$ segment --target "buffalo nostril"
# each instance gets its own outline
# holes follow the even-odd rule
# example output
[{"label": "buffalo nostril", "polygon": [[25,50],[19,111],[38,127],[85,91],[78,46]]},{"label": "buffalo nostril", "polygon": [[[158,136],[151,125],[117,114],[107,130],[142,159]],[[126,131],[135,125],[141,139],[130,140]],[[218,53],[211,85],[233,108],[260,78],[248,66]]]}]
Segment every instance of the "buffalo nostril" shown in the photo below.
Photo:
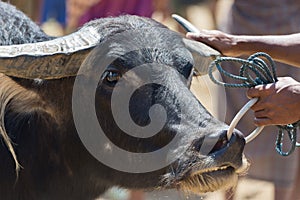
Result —
[{"label": "buffalo nostril", "polygon": [[[207,135],[204,137],[199,138],[193,141],[192,146],[192,150],[195,152],[197,152],[204,155],[212,154],[219,151],[223,149],[229,145],[229,141],[227,135],[227,130],[223,130],[214,134]],[[243,138],[243,136],[238,130],[234,130],[233,134],[234,138]],[[232,140],[235,141],[235,140],[236,139]],[[237,140],[240,141],[242,140]]]},{"label": "buffalo nostril", "polygon": [[217,142],[214,146],[210,153],[213,153],[225,147],[226,145],[227,147],[228,142],[227,138],[221,138],[221,139],[217,141]]},{"label": "buffalo nostril", "polygon": [[223,130],[221,134],[220,134],[218,139],[212,149],[209,154],[216,152],[222,149],[227,146],[227,145],[229,142],[228,138],[227,137],[227,130],[224,131]]},{"label": "buffalo nostril", "polygon": [[227,133],[227,129],[226,131],[221,131],[220,133],[212,135],[209,135],[205,137],[202,137],[198,139],[193,141],[192,146],[192,150],[196,152],[198,152],[202,154],[210,154],[220,150],[228,145]]}]

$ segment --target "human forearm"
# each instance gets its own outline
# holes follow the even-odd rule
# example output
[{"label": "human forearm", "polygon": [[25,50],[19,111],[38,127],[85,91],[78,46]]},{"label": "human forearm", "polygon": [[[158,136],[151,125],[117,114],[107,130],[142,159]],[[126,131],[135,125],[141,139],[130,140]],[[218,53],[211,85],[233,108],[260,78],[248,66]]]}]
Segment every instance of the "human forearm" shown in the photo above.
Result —
[{"label": "human forearm", "polygon": [[223,54],[227,56],[233,56],[235,57],[243,55],[250,55],[256,52],[265,52],[269,54],[276,60],[285,63],[300,67],[300,57],[298,53],[300,52],[300,34],[282,35],[251,36],[241,35],[234,35],[228,34],[218,31],[211,31],[203,30],[196,34],[187,34],[187,37],[204,43],[218,50]]},{"label": "human forearm", "polygon": [[240,55],[250,55],[256,52],[265,52],[269,54],[274,60],[295,66],[300,67],[300,58],[299,54],[300,50],[300,34],[293,34],[291,35],[279,35],[257,36],[235,36],[237,43],[233,48],[238,49],[235,51],[240,51]]}]

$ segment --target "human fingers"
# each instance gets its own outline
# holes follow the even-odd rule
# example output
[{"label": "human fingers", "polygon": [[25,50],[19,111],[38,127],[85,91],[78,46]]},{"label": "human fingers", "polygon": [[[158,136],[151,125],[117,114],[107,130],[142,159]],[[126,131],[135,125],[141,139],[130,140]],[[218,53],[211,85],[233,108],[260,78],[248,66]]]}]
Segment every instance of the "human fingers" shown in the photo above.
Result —
[{"label": "human fingers", "polygon": [[271,93],[270,88],[271,88],[273,84],[268,84],[266,85],[258,85],[254,87],[248,89],[246,94],[249,99],[254,98],[258,98],[262,96],[266,96],[270,94]]},{"label": "human fingers", "polygon": [[266,104],[265,106],[262,102],[261,104],[258,99],[258,102],[251,107],[251,109],[255,112],[259,112],[265,110],[266,110]]},{"label": "human fingers", "polygon": [[204,43],[205,44],[215,49],[223,54],[227,51],[225,50],[229,48],[228,47],[224,46],[224,42],[218,37],[216,35],[213,31],[200,30],[198,33],[192,33],[190,32],[186,34],[186,37],[193,40]]},{"label": "human fingers", "polygon": [[255,115],[254,121],[255,125],[260,126],[264,126],[269,125],[278,124],[278,115],[276,118],[276,113],[275,111],[271,109],[265,108],[266,109],[259,110],[254,112],[254,117]]},{"label": "human fingers", "polygon": [[186,35],[187,38],[195,40],[200,42],[204,42],[208,40],[209,36],[210,38],[211,36],[207,34],[206,35],[202,29],[201,31],[200,31],[197,33],[188,32]]},{"label": "human fingers", "polygon": [[240,56],[242,51],[238,49],[237,43],[238,37],[233,35],[228,34],[217,30],[199,30],[199,32],[195,33],[188,33],[187,32],[186,37],[203,43],[217,50],[223,54],[223,55],[230,56]]},{"label": "human fingers", "polygon": [[272,121],[271,119],[266,117],[258,118],[255,117],[254,120],[254,124],[257,126],[264,126],[273,125]]},{"label": "human fingers", "polygon": [[258,110],[254,112],[254,116],[257,118],[270,118],[269,114],[268,113],[267,109],[260,109],[262,110]]},{"label": "human fingers", "polygon": [[216,40],[214,35],[210,34],[205,34],[203,30],[199,30],[201,31],[197,33],[192,33],[190,32],[186,34],[186,37],[193,40],[203,43],[213,48],[222,53],[222,52],[219,46],[221,45],[215,42],[215,40]]}]

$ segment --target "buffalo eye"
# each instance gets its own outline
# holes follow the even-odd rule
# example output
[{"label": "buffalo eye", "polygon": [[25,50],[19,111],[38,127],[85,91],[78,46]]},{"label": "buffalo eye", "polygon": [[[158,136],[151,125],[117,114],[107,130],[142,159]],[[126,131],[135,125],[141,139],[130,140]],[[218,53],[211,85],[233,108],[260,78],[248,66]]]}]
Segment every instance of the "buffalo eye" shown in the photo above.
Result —
[{"label": "buffalo eye", "polygon": [[112,71],[108,70],[104,72],[102,76],[102,80],[105,81],[110,84],[116,84],[121,77],[121,74],[118,72],[116,71]]}]

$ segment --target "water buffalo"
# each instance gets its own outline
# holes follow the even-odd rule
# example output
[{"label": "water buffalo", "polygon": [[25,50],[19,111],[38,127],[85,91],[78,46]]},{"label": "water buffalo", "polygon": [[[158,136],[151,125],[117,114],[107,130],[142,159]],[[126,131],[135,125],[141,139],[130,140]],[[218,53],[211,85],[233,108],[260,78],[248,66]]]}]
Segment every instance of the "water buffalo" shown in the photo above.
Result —
[{"label": "water buffalo", "polygon": [[[34,23],[22,13],[9,4],[0,2],[0,100],[1,110],[0,131],[1,135],[0,154],[0,199],[94,199],[111,187],[116,185],[127,188],[152,189],[177,188],[189,192],[202,193],[233,186],[236,182],[239,174],[244,172],[247,165],[243,152],[245,142],[242,134],[236,130],[229,140],[226,136],[227,125],[212,117],[190,91],[189,87],[193,73],[194,59],[191,53],[196,56],[198,51],[198,61],[206,64],[205,55],[212,54],[213,50],[199,43],[186,41],[181,35],[170,30],[159,23],[147,18],[126,15],[114,18],[97,19],[86,24],[79,30],[71,35],[59,38],[53,38],[47,35]],[[90,114],[84,104],[78,103],[77,98],[88,97],[88,88],[77,82],[79,76],[88,82],[92,79],[98,79],[92,100],[98,122],[110,142],[104,143],[95,139],[93,147],[100,149],[101,153],[113,159],[118,156],[114,144],[130,155],[116,158],[125,163],[118,166],[126,168],[127,163],[139,163],[137,168],[147,161],[142,159],[136,162],[134,155],[158,152],[177,138],[176,143],[166,150],[167,154],[156,158],[153,164],[170,160],[162,168],[132,171],[112,167],[104,161],[98,159],[82,141],[82,132],[94,134],[89,119],[84,117],[76,122],[74,115],[78,105],[83,111],[81,115]],[[151,68],[147,68],[148,82],[135,90],[130,97],[127,106],[122,105],[123,98],[118,98],[121,102],[116,113],[128,110],[132,121],[139,127],[146,127],[155,121],[160,124],[161,119],[150,113],[154,105],[160,105],[165,109],[164,123],[157,134],[147,137],[134,136],[122,130],[114,119],[112,102],[114,91],[123,85],[118,83],[122,80],[125,85],[137,85],[145,78],[136,73],[126,74],[132,69],[149,64]],[[102,63],[92,62],[104,57],[114,58],[100,75],[93,71]],[[110,39],[132,30],[128,40],[112,40]],[[80,96],[74,96],[74,88],[75,82],[81,90]],[[79,72],[82,65],[87,65],[91,73]],[[136,44],[137,48],[127,51],[129,44]],[[81,130],[75,123],[83,123],[86,127]],[[156,81],[153,85],[150,81]]]}]

